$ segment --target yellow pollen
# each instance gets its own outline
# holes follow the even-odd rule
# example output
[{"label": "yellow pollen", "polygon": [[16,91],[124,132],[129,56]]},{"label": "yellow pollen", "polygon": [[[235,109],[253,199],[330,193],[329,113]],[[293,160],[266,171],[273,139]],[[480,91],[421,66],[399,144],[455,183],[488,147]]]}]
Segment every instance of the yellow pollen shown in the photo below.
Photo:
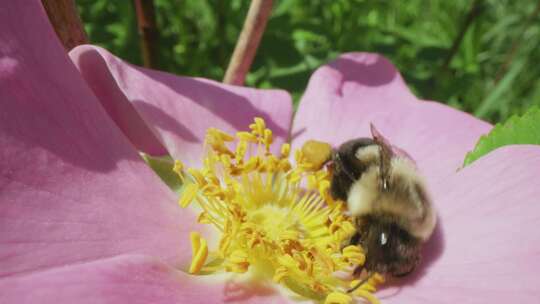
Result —
[{"label": "yellow pollen", "polygon": [[[201,168],[186,168],[178,160],[173,169],[184,182],[179,205],[185,208],[193,202],[202,208],[198,218],[199,223],[209,224],[215,227],[220,234],[219,245],[210,252],[206,241],[196,232],[191,233],[192,262],[189,268],[189,273],[196,274],[202,270],[206,273],[230,272],[235,273],[250,273],[259,279],[272,281],[280,284],[303,297],[320,300],[326,299],[325,303],[351,303],[354,297],[361,297],[373,303],[378,303],[372,293],[380,280],[374,277],[351,294],[345,293],[352,281],[337,273],[349,273],[365,261],[364,251],[359,246],[347,244],[355,229],[350,217],[344,214],[344,204],[333,200],[329,193],[331,174],[323,164],[331,155],[330,145],[319,142],[312,142],[300,150],[294,151],[295,165],[290,163],[291,148],[289,144],[283,144],[278,154],[272,154],[273,134],[262,118],[255,118],[248,131],[238,132],[233,136],[217,129],[208,129],[205,141],[206,154],[203,159]],[[208,255],[214,257],[210,265],[207,261]]]},{"label": "yellow pollen", "polygon": [[313,166],[312,170],[318,170],[322,167],[325,162],[329,160],[331,156],[332,150],[331,146],[327,143],[319,141],[313,140],[309,140],[303,145],[302,149],[302,153],[309,161]]}]

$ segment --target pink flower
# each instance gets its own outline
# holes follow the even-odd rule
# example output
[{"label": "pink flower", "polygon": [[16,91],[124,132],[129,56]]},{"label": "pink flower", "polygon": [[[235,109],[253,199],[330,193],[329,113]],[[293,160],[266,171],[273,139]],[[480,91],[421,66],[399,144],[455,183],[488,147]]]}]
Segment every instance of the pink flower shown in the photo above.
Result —
[{"label": "pink flower", "polygon": [[511,146],[500,148],[460,171],[464,155],[491,126],[471,116],[434,102],[420,101],[410,93],[399,74],[387,60],[375,54],[356,53],[344,55],[314,73],[293,121],[290,95],[283,91],[233,87],[202,79],[181,77],[131,66],[98,47],[82,46],[70,52],[71,62],[57,41],[39,1],[3,1],[0,9],[0,303],[197,303],[240,302],[264,303],[288,301],[269,285],[254,286],[210,277],[191,276],[183,272],[190,259],[189,230],[200,230],[193,214],[176,206],[176,197],[142,161],[136,150],[155,155],[168,153],[190,165],[196,165],[200,158],[204,133],[211,126],[231,132],[245,128],[255,116],[263,116],[281,144],[290,138],[293,148],[313,138],[337,144],[347,139],[369,135],[369,124],[373,123],[391,142],[407,151],[417,162],[428,181],[439,215],[439,225],[435,235],[425,249],[423,267],[398,285],[385,288],[377,295],[386,303],[536,303],[540,297],[540,234],[538,230],[540,223],[540,188],[536,184],[540,174],[540,148],[536,146]]}]

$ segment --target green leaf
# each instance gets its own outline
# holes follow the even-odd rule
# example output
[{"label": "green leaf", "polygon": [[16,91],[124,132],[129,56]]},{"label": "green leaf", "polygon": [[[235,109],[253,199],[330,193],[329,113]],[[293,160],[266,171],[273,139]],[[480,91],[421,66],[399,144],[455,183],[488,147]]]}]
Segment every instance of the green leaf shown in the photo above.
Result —
[{"label": "green leaf", "polygon": [[182,185],[181,181],[177,174],[173,170],[174,165],[174,161],[171,156],[156,157],[141,153],[142,157],[145,161],[162,180],[171,189],[178,193]]},{"label": "green leaf", "polygon": [[540,145],[540,108],[535,106],[531,108],[522,116],[513,115],[510,119],[503,123],[498,124],[492,129],[490,133],[481,137],[473,150],[466,155],[464,162],[464,166],[466,166],[497,148],[508,145],[519,144],[529,144]]}]

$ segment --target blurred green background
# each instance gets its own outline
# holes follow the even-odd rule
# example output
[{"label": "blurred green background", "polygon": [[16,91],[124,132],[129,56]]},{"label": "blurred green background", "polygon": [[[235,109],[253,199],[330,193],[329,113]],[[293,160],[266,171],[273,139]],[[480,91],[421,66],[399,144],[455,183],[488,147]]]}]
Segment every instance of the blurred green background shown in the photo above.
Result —
[{"label": "blurred green background", "polygon": [[[274,0],[274,9],[250,73],[246,81],[246,85],[264,88],[282,88],[288,90],[297,102],[305,88],[311,73],[319,66],[330,61],[341,53],[352,51],[369,51],[384,54],[397,66],[409,85],[420,98],[437,100],[494,122],[504,120],[513,114],[521,114],[533,104],[540,104],[540,2],[535,0],[453,0],[411,0],[405,1],[359,0]],[[197,76],[221,80],[243,23],[250,0],[154,0],[159,31],[159,69],[182,75]],[[142,64],[134,5],[132,1],[76,0],[83,21],[91,42],[103,46],[131,63]],[[465,27],[466,31],[459,43],[459,34]]]}]

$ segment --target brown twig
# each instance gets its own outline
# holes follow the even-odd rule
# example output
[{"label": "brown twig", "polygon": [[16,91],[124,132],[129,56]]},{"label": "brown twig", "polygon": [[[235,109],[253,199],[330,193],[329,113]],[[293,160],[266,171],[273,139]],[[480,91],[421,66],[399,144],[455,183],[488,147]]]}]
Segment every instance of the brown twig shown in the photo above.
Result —
[{"label": "brown twig", "polygon": [[502,65],[500,66],[495,75],[494,84],[497,84],[503,77],[506,73],[514,58],[523,40],[523,36],[528,28],[531,26],[540,13],[540,2],[539,0],[535,8],[528,18],[520,32],[516,38],[512,43],[510,50],[506,55]]},{"label": "brown twig", "polygon": [[135,6],[137,17],[138,29],[143,60],[143,66],[151,68],[157,66],[158,44],[158,30],[156,24],[154,1],[152,0],[135,0]]},{"label": "brown twig", "polygon": [[255,56],[258,47],[268,19],[270,15],[272,6],[272,0],[252,0],[245,22],[226,71],[223,82],[228,84],[243,85],[247,73]]},{"label": "brown twig", "polygon": [[67,51],[68,51],[78,45],[88,43],[88,39],[76,7],[74,0],[42,0],[42,3],[46,11],[50,21],[56,32],[58,37]]},{"label": "brown twig", "polygon": [[446,71],[448,68],[452,60],[457,53],[465,35],[475,19],[481,14],[482,10],[483,0],[475,0],[472,4],[466,16],[464,21],[461,25],[461,27],[458,34],[454,40],[448,54],[445,59],[441,67],[441,71]]}]

